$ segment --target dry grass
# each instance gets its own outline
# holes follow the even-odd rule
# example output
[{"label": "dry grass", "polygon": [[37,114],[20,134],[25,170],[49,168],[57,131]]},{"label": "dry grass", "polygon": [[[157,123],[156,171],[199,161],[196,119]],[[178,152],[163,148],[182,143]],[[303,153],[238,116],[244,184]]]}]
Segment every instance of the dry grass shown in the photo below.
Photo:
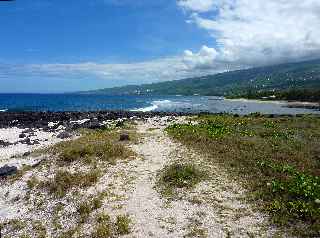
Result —
[{"label": "dry grass", "polygon": [[47,181],[44,181],[39,184],[40,187],[48,189],[49,192],[56,195],[58,197],[62,197],[70,190],[75,187],[88,187],[96,183],[100,177],[101,173],[99,170],[93,170],[86,173],[83,172],[71,173],[65,170],[60,170],[56,172],[55,176],[51,179]]},{"label": "dry grass", "polygon": [[131,220],[128,215],[119,215],[118,217],[117,215],[115,226],[116,226],[116,230],[118,235],[125,235],[130,233],[130,228]]},{"label": "dry grass", "polygon": [[[80,138],[70,141],[62,142],[54,146],[50,151],[51,152],[58,155],[61,162],[67,163],[71,163],[77,161],[81,161],[89,164],[95,161],[100,161],[114,163],[118,159],[125,159],[130,157],[134,155],[132,151],[127,148],[126,147],[123,142],[119,142],[119,136],[120,132],[107,130],[88,130],[82,131],[82,135]],[[134,132],[131,132],[131,138],[135,138]]]}]

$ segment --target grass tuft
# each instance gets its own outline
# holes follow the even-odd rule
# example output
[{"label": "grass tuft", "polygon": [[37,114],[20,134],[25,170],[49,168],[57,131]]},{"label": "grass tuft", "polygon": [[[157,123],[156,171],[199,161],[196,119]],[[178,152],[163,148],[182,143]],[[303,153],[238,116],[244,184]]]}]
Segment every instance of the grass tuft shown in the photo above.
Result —
[{"label": "grass tuft", "polygon": [[29,189],[32,189],[36,187],[39,183],[39,181],[37,177],[33,176],[27,181],[27,185]]},{"label": "grass tuft", "polygon": [[93,211],[98,209],[102,207],[103,203],[103,200],[106,195],[106,193],[102,192],[104,193],[100,193],[96,196],[80,204],[77,211],[80,217],[80,221],[81,223],[85,222],[90,215]]},{"label": "grass tuft", "polygon": [[87,187],[92,185],[96,183],[98,180],[101,174],[99,170],[95,169],[90,171],[86,173],[81,172],[73,173],[63,170],[58,170],[54,177],[48,181],[41,184],[41,187],[48,188],[49,192],[56,195],[56,196],[61,197],[65,196],[66,193],[74,187]]},{"label": "grass tuft", "polygon": [[115,223],[112,222],[110,216],[106,214],[103,213],[98,215],[97,220],[97,224],[95,228],[95,230],[92,235],[92,237],[97,238],[113,237],[117,237],[120,235],[125,235],[131,233],[130,228],[131,220],[128,215],[121,215],[117,216]]},{"label": "grass tuft", "polygon": [[172,196],[177,188],[191,188],[205,178],[205,173],[201,171],[195,166],[192,164],[182,164],[176,163],[165,167],[160,173],[158,184],[160,187],[163,195]]},{"label": "grass tuft", "polygon": [[125,235],[130,233],[130,226],[131,220],[129,216],[127,215],[118,215],[116,219],[116,224],[115,222],[117,233],[120,235]]}]

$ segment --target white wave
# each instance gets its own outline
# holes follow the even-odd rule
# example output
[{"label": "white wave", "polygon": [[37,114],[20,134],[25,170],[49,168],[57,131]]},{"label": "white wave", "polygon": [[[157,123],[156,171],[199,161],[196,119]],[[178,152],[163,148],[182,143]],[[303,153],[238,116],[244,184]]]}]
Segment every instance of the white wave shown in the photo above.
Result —
[{"label": "white wave", "polygon": [[151,106],[143,108],[135,109],[134,109],[130,111],[143,112],[147,112],[152,111],[158,108],[158,106],[154,105]]},{"label": "white wave", "polygon": [[134,111],[141,112],[146,112],[153,111],[160,107],[166,105],[168,105],[172,102],[169,100],[156,100],[151,102],[151,106],[143,107],[145,108],[134,109],[130,111]]},{"label": "white wave", "polygon": [[4,112],[8,111],[8,109],[0,109],[0,112]]}]

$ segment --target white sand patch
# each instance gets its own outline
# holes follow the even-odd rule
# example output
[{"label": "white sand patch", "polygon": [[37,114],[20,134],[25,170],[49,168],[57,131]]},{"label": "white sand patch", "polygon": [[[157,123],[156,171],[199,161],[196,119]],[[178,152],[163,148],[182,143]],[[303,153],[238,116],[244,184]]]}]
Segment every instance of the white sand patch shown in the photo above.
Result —
[{"label": "white sand patch", "polygon": [[39,129],[35,129],[33,133],[35,135],[29,135],[27,132],[26,134],[30,139],[32,144],[36,140],[39,144],[28,145],[20,142],[26,138],[19,138],[19,135],[26,129],[12,128],[2,128],[0,131],[0,140],[7,141],[5,142],[15,143],[6,147],[0,147],[0,167],[5,165],[16,166],[19,168],[24,164],[27,165],[31,165],[38,162],[32,159],[26,157],[12,158],[15,156],[21,155],[26,152],[30,152],[37,149],[43,148],[50,145],[51,145],[59,142],[63,140],[56,137],[64,128],[59,128],[54,132],[47,132]]},{"label": "white sand patch", "polygon": [[21,134],[23,130],[18,128],[14,127],[12,128],[4,128],[0,129],[0,140],[9,141],[7,142],[13,143],[19,140],[19,134]]}]

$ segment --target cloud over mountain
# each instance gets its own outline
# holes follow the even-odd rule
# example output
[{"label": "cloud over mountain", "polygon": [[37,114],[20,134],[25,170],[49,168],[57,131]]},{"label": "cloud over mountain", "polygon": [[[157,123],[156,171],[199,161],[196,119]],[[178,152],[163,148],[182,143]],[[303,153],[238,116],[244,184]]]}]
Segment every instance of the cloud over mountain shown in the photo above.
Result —
[{"label": "cloud over mountain", "polygon": [[[213,38],[214,47],[210,51],[218,53],[211,57],[212,61],[238,62],[238,64],[250,66],[278,63],[320,57],[320,1],[316,0],[306,0],[302,1],[298,0],[229,0],[180,0],[177,5],[190,12],[188,22],[195,24],[200,28],[206,30]],[[208,66],[208,55],[203,53],[204,47],[197,53],[191,53],[187,51],[189,61],[197,61],[196,68],[202,61],[204,66]],[[209,47],[205,49],[208,51]]]}]

